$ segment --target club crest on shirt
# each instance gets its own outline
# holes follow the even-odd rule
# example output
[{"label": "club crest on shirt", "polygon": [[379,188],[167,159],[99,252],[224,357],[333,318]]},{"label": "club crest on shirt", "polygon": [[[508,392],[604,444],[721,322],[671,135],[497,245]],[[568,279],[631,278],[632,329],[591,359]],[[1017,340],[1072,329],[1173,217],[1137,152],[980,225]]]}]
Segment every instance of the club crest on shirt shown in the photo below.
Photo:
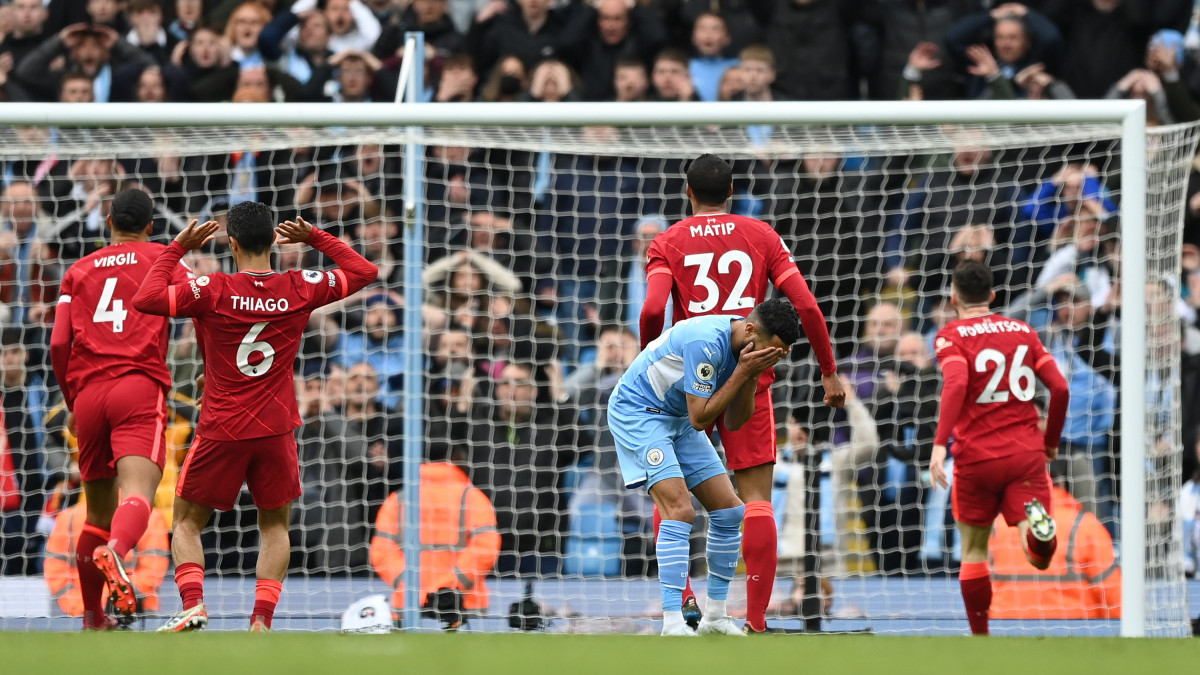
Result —
[{"label": "club crest on shirt", "polygon": [[706,362],[702,362],[696,366],[695,374],[697,379],[703,381],[710,381],[714,377],[716,369],[711,363]]},{"label": "club crest on shirt", "polygon": [[665,458],[663,451],[656,448],[648,450],[646,457],[647,463],[651,466],[657,466],[661,465]]},{"label": "club crest on shirt", "polygon": [[303,270],[302,275],[304,280],[311,284],[319,284],[325,278],[325,274],[323,272],[316,270]]},{"label": "club crest on shirt", "polygon": [[938,337],[935,342],[935,351],[940,353],[943,349],[953,345],[950,341],[944,337]]},{"label": "club crest on shirt", "polygon": [[201,287],[205,287],[210,284],[211,280],[207,275],[200,277],[196,279],[196,284]]}]

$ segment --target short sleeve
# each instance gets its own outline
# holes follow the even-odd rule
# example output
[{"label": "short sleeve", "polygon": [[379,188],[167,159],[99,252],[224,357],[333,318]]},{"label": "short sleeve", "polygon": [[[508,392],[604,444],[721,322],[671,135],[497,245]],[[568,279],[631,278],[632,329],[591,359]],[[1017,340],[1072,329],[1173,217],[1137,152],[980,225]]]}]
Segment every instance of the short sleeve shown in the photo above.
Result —
[{"label": "short sleeve", "polygon": [[206,275],[198,278],[188,279],[182,283],[174,284],[168,287],[169,315],[175,317],[199,317],[215,310],[223,285],[223,277],[218,275]]},{"label": "short sleeve", "polygon": [[299,284],[304,301],[304,309],[311,311],[342,299],[346,296],[347,282],[344,272],[339,269],[329,271],[315,270],[305,270],[292,273],[299,275],[301,280]]},{"label": "short sleeve", "polygon": [[708,342],[694,341],[688,343],[683,349],[684,365],[683,383],[685,393],[708,399],[714,394],[717,375],[717,365],[721,352],[718,346]]},{"label": "short sleeve", "polygon": [[967,359],[958,345],[943,331],[936,336],[934,343],[934,347],[935,355],[943,371],[951,364],[959,363],[965,367],[968,365]]}]

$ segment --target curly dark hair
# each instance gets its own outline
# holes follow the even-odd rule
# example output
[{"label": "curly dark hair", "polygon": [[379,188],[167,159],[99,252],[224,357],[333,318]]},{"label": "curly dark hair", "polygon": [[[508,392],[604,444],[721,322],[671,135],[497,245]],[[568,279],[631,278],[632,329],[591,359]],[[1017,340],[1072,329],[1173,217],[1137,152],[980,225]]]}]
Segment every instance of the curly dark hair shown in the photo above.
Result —
[{"label": "curly dark hair", "polygon": [[989,266],[983,262],[972,260],[964,260],[955,267],[952,276],[952,283],[960,302],[965,305],[971,305],[990,304],[993,287],[993,275]]},{"label": "curly dark hair", "polygon": [[786,345],[791,345],[798,341],[801,333],[801,327],[797,311],[787,298],[777,298],[760,303],[746,319],[749,323],[753,323],[761,333],[768,337],[776,336]]},{"label": "curly dark hair", "polygon": [[693,197],[701,204],[707,206],[715,206],[725,204],[731,194],[732,186],[732,167],[722,158],[714,154],[706,153],[696,158],[689,164],[686,174],[687,186],[691,189]]},{"label": "curly dark hair", "polygon": [[228,212],[227,225],[229,236],[237,241],[238,245],[252,255],[259,255],[269,250],[275,241],[275,227],[274,216],[270,208],[260,202],[247,202],[236,203]]}]

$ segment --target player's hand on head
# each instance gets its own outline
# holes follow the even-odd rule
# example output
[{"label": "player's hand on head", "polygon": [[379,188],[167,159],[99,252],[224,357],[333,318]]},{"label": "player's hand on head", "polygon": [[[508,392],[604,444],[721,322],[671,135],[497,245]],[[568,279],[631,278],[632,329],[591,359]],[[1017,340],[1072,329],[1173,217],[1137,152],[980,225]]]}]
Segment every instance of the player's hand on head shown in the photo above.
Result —
[{"label": "player's hand on head", "polygon": [[297,221],[287,221],[279,225],[275,231],[277,235],[277,243],[303,243],[307,241],[314,229],[312,225],[306,222],[303,218],[297,217]]},{"label": "player's hand on head", "polygon": [[198,224],[198,219],[192,219],[188,226],[177,235],[175,241],[189,251],[199,249],[212,240],[220,227],[219,223],[215,221],[208,221],[202,224]]},{"label": "player's hand on head", "polygon": [[749,375],[756,377],[773,366],[786,355],[787,350],[772,347],[756,350],[753,342],[749,342],[743,348],[739,356],[738,365],[746,370]]},{"label": "player's hand on head", "polygon": [[945,463],[947,455],[947,447],[940,445],[934,445],[932,451],[930,467],[930,478],[932,485],[945,489],[949,487],[949,480],[945,468]]}]

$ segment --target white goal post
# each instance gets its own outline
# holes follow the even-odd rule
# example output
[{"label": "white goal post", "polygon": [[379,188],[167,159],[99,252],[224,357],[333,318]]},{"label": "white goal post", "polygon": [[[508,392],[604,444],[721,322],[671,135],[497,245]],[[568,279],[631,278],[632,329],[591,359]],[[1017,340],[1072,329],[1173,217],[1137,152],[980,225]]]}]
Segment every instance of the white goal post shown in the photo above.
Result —
[{"label": "white goal post", "polygon": [[[312,127],[389,128],[389,144],[410,146],[405,168],[405,193],[417,196],[423,176],[421,136],[416,127],[462,128],[467,135],[477,128],[510,127],[701,127],[765,125],[854,127],[880,125],[898,129],[918,125],[1119,125],[1122,229],[1120,350],[1121,354],[1120,416],[1124,421],[1120,438],[1121,561],[1123,605],[1119,634],[1128,637],[1146,636],[1148,627],[1146,561],[1148,439],[1145,425],[1133,421],[1146,418],[1147,337],[1148,323],[1146,298],[1147,262],[1147,130],[1143,101],[1110,101],[778,102],[750,103],[537,103],[287,104],[7,104],[0,107],[0,129],[24,126],[102,128]],[[412,340],[407,343],[406,362],[420,364],[421,307],[411,299],[421,297],[420,253],[425,241],[406,241],[407,285],[406,325]],[[419,378],[409,377],[400,408],[420,415],[423,407]],[[405,448],[406,478],[415,478],[422,449],[417,445]],[[417,625],[417,583],[409,583],[405,624]],[[418,541],[406,538],[406,559],[418,559]],[[405,200],[409,218],[421,218],[413,202]],[[411,507],[420,505],[414,490],[404,496]],[[417,508],[407,509],[415,526]],[[696,146],[696,154],[710,149]],[[1178,261],[1178,240],[1173,243]]]}]

